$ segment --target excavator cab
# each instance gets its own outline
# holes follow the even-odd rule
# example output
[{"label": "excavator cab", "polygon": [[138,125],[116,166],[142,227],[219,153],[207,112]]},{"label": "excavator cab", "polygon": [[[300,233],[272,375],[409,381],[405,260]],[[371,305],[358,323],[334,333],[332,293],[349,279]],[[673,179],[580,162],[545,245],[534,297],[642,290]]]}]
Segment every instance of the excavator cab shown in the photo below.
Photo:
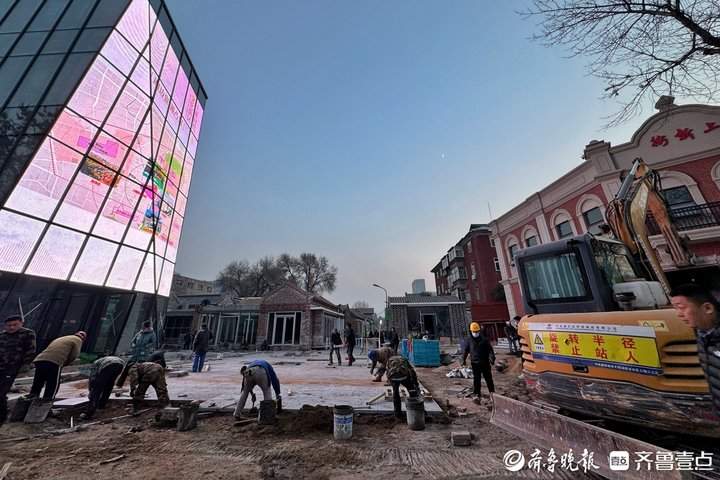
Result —
[{"label": "excavator cab", "polygon": [[526,312],[535,314],[554,313],[605,312],[612,311],[659,308],[669,303],[660,284],[643,278],[626,246],[622,242],[586,234],[568,239],[527,248],[519,251],[515,259],[525,304]]}]

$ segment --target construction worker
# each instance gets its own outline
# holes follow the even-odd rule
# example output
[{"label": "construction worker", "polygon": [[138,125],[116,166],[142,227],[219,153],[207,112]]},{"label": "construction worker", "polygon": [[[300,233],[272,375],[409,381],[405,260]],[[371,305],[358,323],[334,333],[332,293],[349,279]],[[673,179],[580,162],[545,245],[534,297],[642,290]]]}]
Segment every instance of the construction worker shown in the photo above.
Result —
[{"label": "construction worker", "polygon": [[267,401],[272,400],[270,389],[271,385],[275,393],[277,412],[279,413],[282,409],[282,400],[279,380],[273,368],[267,361],[261,360],[255,360],[248,365],[241,368],[241,373],[243,377],[242,384],[242,391],[234,412],[234,417],[240,419],[248,396],[251,395],[253,405],[257,399],[253,392],[254,386],[259,386],[263,394],[263,400]]},{"label": "construction worker", "polygon": [[709,383],[709,387],[716,415],[720,416],[720,304],[707,289],[695,284],[688,284],[676,287],[671,293],[671,302],[677,313],[679,318],[686,322],[689,326],[696,330],[699,360],[702,368]]},{"label": "construction worker", "polygon": [[120,357],[114,356],[106,356],[98,359],[93,363],[90,371],[88,384],[89,390],[89,402],[85,412],[80,417],[86,419],[92,418],[96,409],[104,409],[111,394],[117,377],[122,373],[125,363]]},{"label": "construction worker", "polygon": [[151,386],[154,388],[158,401],[161,407],[168,406],[170,403],[165,376],[165,370],[159,359],[153,362],[141,362],[132,364],[128,370],[128,376],[130,383],[130,394],[133,400],[133,412],[137,412],[148,388]]},{"label": "construction worker", "polygon": [[333,353],[335,353],[337,357],[338,365],[341,366],[341,358],[340,349],[343,342],[340,334],[337,329],[334,329],[331,335],[330,342],[330,350],[329,361],[328,365],[333,365]]},{"label": "construction worker", "polygon": [[23,318],[18,315],[13,315],[6,318],[4,322],[4,329],[0,334],[0,426],[6,420],[8,412],[7,407],[7,396],[18,374],[29,369],[36,352],[36,337],[34,331],[23,327]]},{"label": "construction worker", "polygon": [[395,416],[399,418],[402,416],[400,386],[404,386],[408,392],[409,398],[418,398],[420,391],[419,384],[415,370],[410,364],[408,360],[401,356],[393,356],[389,358],[387,365],[387,375],[388,379],[391,383],[393,392],[393,403]]},{"label": "construction worker", "polygon": [[470,356],[471,366],[473,373],[473,394],[477,396],[476,400],[479,401],[481,394],[481,380],[483,376],[487,383],[489,392],[494,393],[494,385],[492,377],[491,365],[495,363],[495,355],[492,346],[487,338],[481,331],[481,326],[476,321],[470,324],[471,337],[465,343],[463,351],[462,365],[465,366],[467,357]]},{"label": "construction worker", "polygon": [[394,350],[390,347],[383,347],[381,348],[371,350],[368,354],[368,359],[372,362],[371,365],[370,374],[372,375],[377,364],[379,364],[377,374],[373,380],[373,382],[381,382],[383,374],[386,372],[388,362],[391,357],[395,356]]},{"label": "construction worker", "polygon": [[77,359],[80,353],[82,345],[86,338],[86,333],[83,331],[79,331],[73,335],[63,336],[52,341],[45,350],[34,359],[35,372],[33,382],[30,393],[30,397],[38,398],[44,387],[43,400],[49,401],[53,400],[59,388],[62,369],[65,366],[69,365]]}]

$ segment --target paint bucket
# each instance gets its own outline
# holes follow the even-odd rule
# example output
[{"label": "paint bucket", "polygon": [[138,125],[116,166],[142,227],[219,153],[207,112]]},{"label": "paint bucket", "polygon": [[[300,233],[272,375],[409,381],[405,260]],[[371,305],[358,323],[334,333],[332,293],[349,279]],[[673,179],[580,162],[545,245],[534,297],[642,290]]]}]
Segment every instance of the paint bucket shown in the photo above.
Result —
[{"label": "paint bucket", "polygon": [[347,440],[352,437],[353,415],[353,407],[346,405],[335,405],[333,410],[334,414],[334,440]]},{"label": "paint bucket", "polygon": [[263,425],[270,425],[275,424],[276,420],[276,413],[275,402],[272,400],[261,400],[258,411],[258,424]]},{"label": "paint bucket", "polygon": [[408,397],[405,402],[407,417],[407,422],[411,430],[423,430],[425,427],[425,419],[424,400],[421,398],[412,398]]}]

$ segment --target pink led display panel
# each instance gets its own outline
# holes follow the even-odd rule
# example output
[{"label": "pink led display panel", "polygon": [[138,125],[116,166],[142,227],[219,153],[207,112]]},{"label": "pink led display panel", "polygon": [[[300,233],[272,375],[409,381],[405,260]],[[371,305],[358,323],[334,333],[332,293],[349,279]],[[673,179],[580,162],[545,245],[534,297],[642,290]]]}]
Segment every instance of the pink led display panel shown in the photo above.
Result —
[{"label": "pink led display panel", "polygon": [[168,295],[177,254],[203,111],[198,92],[193,88],[187,70],[187,54],[170,45],[168,33],[148,0],[133,0],[107,39],[34,156],[0,212],[0,270],[121,289]]}]

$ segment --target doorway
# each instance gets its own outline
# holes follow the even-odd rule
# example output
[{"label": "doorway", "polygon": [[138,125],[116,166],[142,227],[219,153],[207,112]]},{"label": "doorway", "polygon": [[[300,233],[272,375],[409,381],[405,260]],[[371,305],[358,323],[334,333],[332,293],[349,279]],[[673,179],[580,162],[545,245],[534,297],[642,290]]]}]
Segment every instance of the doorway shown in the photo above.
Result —
[{"label": "doorway", "polygon": [[421,314],[423,329],[423,333],[427,332],[431,335],[435,335],[436,331],[435,330],[436,314]]}]

